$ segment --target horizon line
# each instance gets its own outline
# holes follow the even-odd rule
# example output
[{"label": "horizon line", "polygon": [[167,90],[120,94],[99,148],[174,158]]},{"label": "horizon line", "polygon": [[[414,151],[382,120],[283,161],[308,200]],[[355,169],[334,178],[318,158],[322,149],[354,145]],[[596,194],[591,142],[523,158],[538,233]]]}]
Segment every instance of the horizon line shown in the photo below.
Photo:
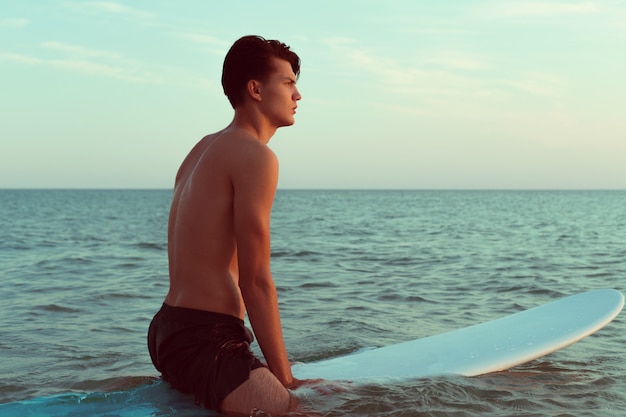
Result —
[{"label": "horizon line", "polygon": [[[279,187],[276,191],[626,191],[626,188],[529,188],[515,187],[509,188],[471,187],[465,188],[443,187],[424,188],[394,187],[379,188],[357,187],[352,188],[344,187],[333,188],[331,187],[304,187],[300,188],[296,187]],[[173,188],[165,187],[0,187],[0,191],[173,191]]]}]

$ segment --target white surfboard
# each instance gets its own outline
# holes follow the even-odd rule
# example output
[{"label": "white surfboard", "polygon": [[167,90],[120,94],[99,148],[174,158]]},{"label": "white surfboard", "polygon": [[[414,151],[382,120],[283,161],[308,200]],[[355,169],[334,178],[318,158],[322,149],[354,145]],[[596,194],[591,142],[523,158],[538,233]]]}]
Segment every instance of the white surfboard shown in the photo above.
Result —
[{"label": "white surfboard", "polygon": [[351,355],[309,363],[295,364],[292,369],[295,377],[300,379],[319,378],[331,380],[347,380],[354,381],[385,378],[414,378],[450,374],[474,376],[508,369],[546,355],[569,345],[599,330],[616,317],[624,306],[624,296],[616,290],[605,289],[587,292],[557,300],[544,305],[491,321],[442,334],[370,350],[359,351]]}]

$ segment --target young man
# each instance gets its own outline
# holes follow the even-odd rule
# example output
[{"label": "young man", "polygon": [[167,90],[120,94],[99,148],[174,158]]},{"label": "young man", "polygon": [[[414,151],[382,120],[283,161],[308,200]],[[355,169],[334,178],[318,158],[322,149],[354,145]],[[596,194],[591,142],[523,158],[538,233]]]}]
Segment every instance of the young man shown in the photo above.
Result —
[{"label": "young man", "polygon": [[[152,320],[148,334],[148,346],[153,363],[167,381],[182,391],[194,393],[197,402],[209,408],[231,413],[249,413],[256,408],[274,415],[292,410],[297,404],[288,391],[304,383],[293,377],[284,343],[275,286],[270,269],[270,213],[277,185],[278,165],[276,156],[266,145],[279,127],[292,125],[300,94],[296,86],[300,65],[298,56],[283,43],[248,35],[234,43],[224,60],[222,84],[235,113],[232,123],[224,129],[201,139],[185,158],[177,174],[168,226],[168,244],[170,287],[161,309]],[[252,333],[244,327],[243,319],[246,312],[267,364],[262,364],[251,352]]]}]

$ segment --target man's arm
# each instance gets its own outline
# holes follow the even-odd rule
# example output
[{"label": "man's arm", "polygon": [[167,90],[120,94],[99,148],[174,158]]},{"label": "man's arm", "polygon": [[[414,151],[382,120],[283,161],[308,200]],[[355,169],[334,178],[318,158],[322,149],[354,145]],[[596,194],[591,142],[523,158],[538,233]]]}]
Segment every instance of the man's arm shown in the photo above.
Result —
[{"label": "man's arm", "polygon": [[278,178],[278,162],[272,151],[261,143],[246,143],[237,158],[238,162],[234,167],[237,171],[233,175],[234,201],[234,223],[237,246],[239,273],[239,284],[250,322],[261,349],[271,371],[285,387],[291,387],[298,382],[293,378],[284,343],[276,290],[270,268],[270,216]]}]

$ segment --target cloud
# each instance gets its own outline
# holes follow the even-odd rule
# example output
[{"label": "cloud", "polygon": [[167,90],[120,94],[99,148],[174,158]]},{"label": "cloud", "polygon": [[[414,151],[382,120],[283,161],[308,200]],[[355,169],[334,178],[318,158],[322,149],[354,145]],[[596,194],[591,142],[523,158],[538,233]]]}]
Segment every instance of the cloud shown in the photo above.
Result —
[{"label": "cloud", "polygon": [[116,52],[95,49],[89,48],[52,41],[47,41],[40,44],[43,48],[55,50],[67,53],[71,55],[83,57],[96,58],[121,59],[122,55]]},{"label": "cloud", "polygon": [[446,36],[461,37],[474,36],[482,33],[474,30],[454,28],[438,27],[431,28],[427,27],[410,27],[403,30],[403,32],[411,34],[433,36]]},{"label": "cloud", "polygon": [[223,57],[231,45],[231,42],[225,41],[212,36],[199,33],[183,32],[173,32],[172,34],[175,38],[183,40],[186,43],[190,42],[201,47],[204,50],[212,54]]},{"label": "cloud", "polygon": [[26,64],[37,65],[41,63],[41,59],[34,57],[20,54],[0,52],[0,59]]},{"label": "cloud", "polygon": [[0,26],[14,28],[19,28],[27,26],[30,22],[30,20],[22,18],[6,18],[0,20]]},{"label": "cloud", "polygon": [[175,37],[190,41],[204,45],[221,47],[222,48],[228,48],[231,46],[230,42],[224,41],[214,37],[207,35],[195,33],[183,32],[174,33]]},{"label": "cloud", "polygon": [[364,85],[361,91],[368,91],[363,98],[368,100],[368,106],[383,109],[393,114],[430,115],[436,116],[445,113],[451,118],[487,120],[494,111],[515,112],[521,99],[535,103],[543,109],[558,105],[566,90],[564,78],[548,73],[527,71],[522,68],[512,71],[504,71],[500,64],[476,54],[452,49],[445,51],[425,51],[414,56],[408,55],[396,56],[384,50],[368,49],[355,42],[334,41],[326,43],[333,46],[332,57],[324,70],[335,72],[334,79],[340,78]]},{"label": "cloud", "polygon": [[[202,87],[207,84],[204,80],[193,77],[188,74],[181,76],[179,68],[165,67],[126,58],[123,54],[114,51],[91,48],[78,45],[54,41],[45,41],[40,44],[40,50],[32,54],[14,53],[0,50],[0,60],[10,61],[22,64],[109,78],[139,84],[165,84],[170,83],[172,79],[185,79],[184,85],[192,85]],[[41,49],[51,52],[43,56]]]},{"label": "cloud", "polygon": [[61,53],[54,56],[44,58],[39,55],[30,55],[18,53],[4,52],[0,51],[0,61],[9,61],[21,64],[102,77],[139,84],[163,85],[174,84],[180,87],[198,89],[215,88],[215,83],[204,78],[189,73],[184,69],[176,67],[153,65],[143,62],[127,59],[121,54],[116,52],[96,49],[52,41],[46,41],[41,44],[42,48]]},{"label": "cloud", "polygon": [[115,2],[97,1],[88,1],[86,2],[65,2],[64,5],[71,8],[93,13],[107,13],[120,15],[124,15],[135,18],[144,19],[154,17],[154,13],[144,11],[139,9],[126,6]]},{"label": "cloud", "polygon": [[121,80],[138,83],[153,84],[163,84],[164,80],[162,77],[149,71],[142,70],[136,67],[132,67],[93,62],[79,59],[44,59],[33,56],[11,53],[6,53],[0,52],[0,59],[29,65],[40,66],[57,69],[68,70],[90,75],[96,75]]},{"label": "cloud", "polygon": [[561,93],[564,83],[561,79],[541,74],[528,74],[513,80],[503,80],[498,82],[499,84],[513,88],[531,95],[545,97],[559,97]]},{"label": "cloud", "polygon": [[46,41],[40,45],[45,49],[61,52],[70,58],[50,59],[38,59],[37,64],[55,68],[81,72],[86,74],[103,76],[110,78],[139,83],[160,84],[164,82],[163,78],[150,71],[144,70],[145,64],[130,61],[124,58],[122,54],[116,52],[85,47],[76,45],[53,41]]},{"label": "cloud", "polygon": [[[444,59],[439,57],[430,59],[424,58],[414,59],[410,57],[399,59],[356,48],[350,48],[339,53],[340,59],[344,59],[343,65],[347,66],[349,74],[358,74],[357,78],[365,77],[369,89],[378,90],[379,95],[372,94],[379,97],[376,101],[370,104],[377,107],[391,109],[395,112],[400,111],[404,113],[425,114],[443,106],[457,106],[459,102],[471,97],[477,97],[484,94],[486,88],[483,78],[475,76],[476,70],[486,65],[478,62]],[[462,67],[472,67],[472,71],[462,70]]]},{"label": "cloud", "polygon": [[347,37],[333,36],[335,37],[329,37],[322,39],[322,43],[332,48],[345,47],[349,45],[353,45],[357,43],[357,40],[353,38]]},{"label": "cloud", "polygon": [[548,1],[544,2],[536,1],[508,1],[506,2],[499,2],[489,7],[491,16],[500,17],[547,17],[576,14],[589,14],[599,12],[598,6],[592,2],[552,2]]},{"label": "cloud", "polygon": [[[384,55],[384,53],[375,53],[359,47],[355,40],[344,38],[335,38],[325,41],[337,55],[339,60],[353,71],[358,68],[359,73],[368,72],[376,75],[381,85],[387,87],[401,87],[410,90],[418,85],[430,90],[434,81],[442,81],[447,78],[457,80],[464,77],[454,73],[466,74],[468,70],[475,71],[489,68],[489,64],[484,60],[466,53],[461,53],[452,51],[444,52],[438,52],[430,56],[422,56],[416,57],[404,56],[400,59]],[[442,85],[446,85],[445,80]]]},{"label": "cloud", "polygon": [[423,61],[426,65],[454,70],[456,69],[461,70],[481,70],[489,68],[490,66],[486,61],[468,55],[463,53],[449,52],[451,53],[442,53],[432,57],[427,58]]}]

